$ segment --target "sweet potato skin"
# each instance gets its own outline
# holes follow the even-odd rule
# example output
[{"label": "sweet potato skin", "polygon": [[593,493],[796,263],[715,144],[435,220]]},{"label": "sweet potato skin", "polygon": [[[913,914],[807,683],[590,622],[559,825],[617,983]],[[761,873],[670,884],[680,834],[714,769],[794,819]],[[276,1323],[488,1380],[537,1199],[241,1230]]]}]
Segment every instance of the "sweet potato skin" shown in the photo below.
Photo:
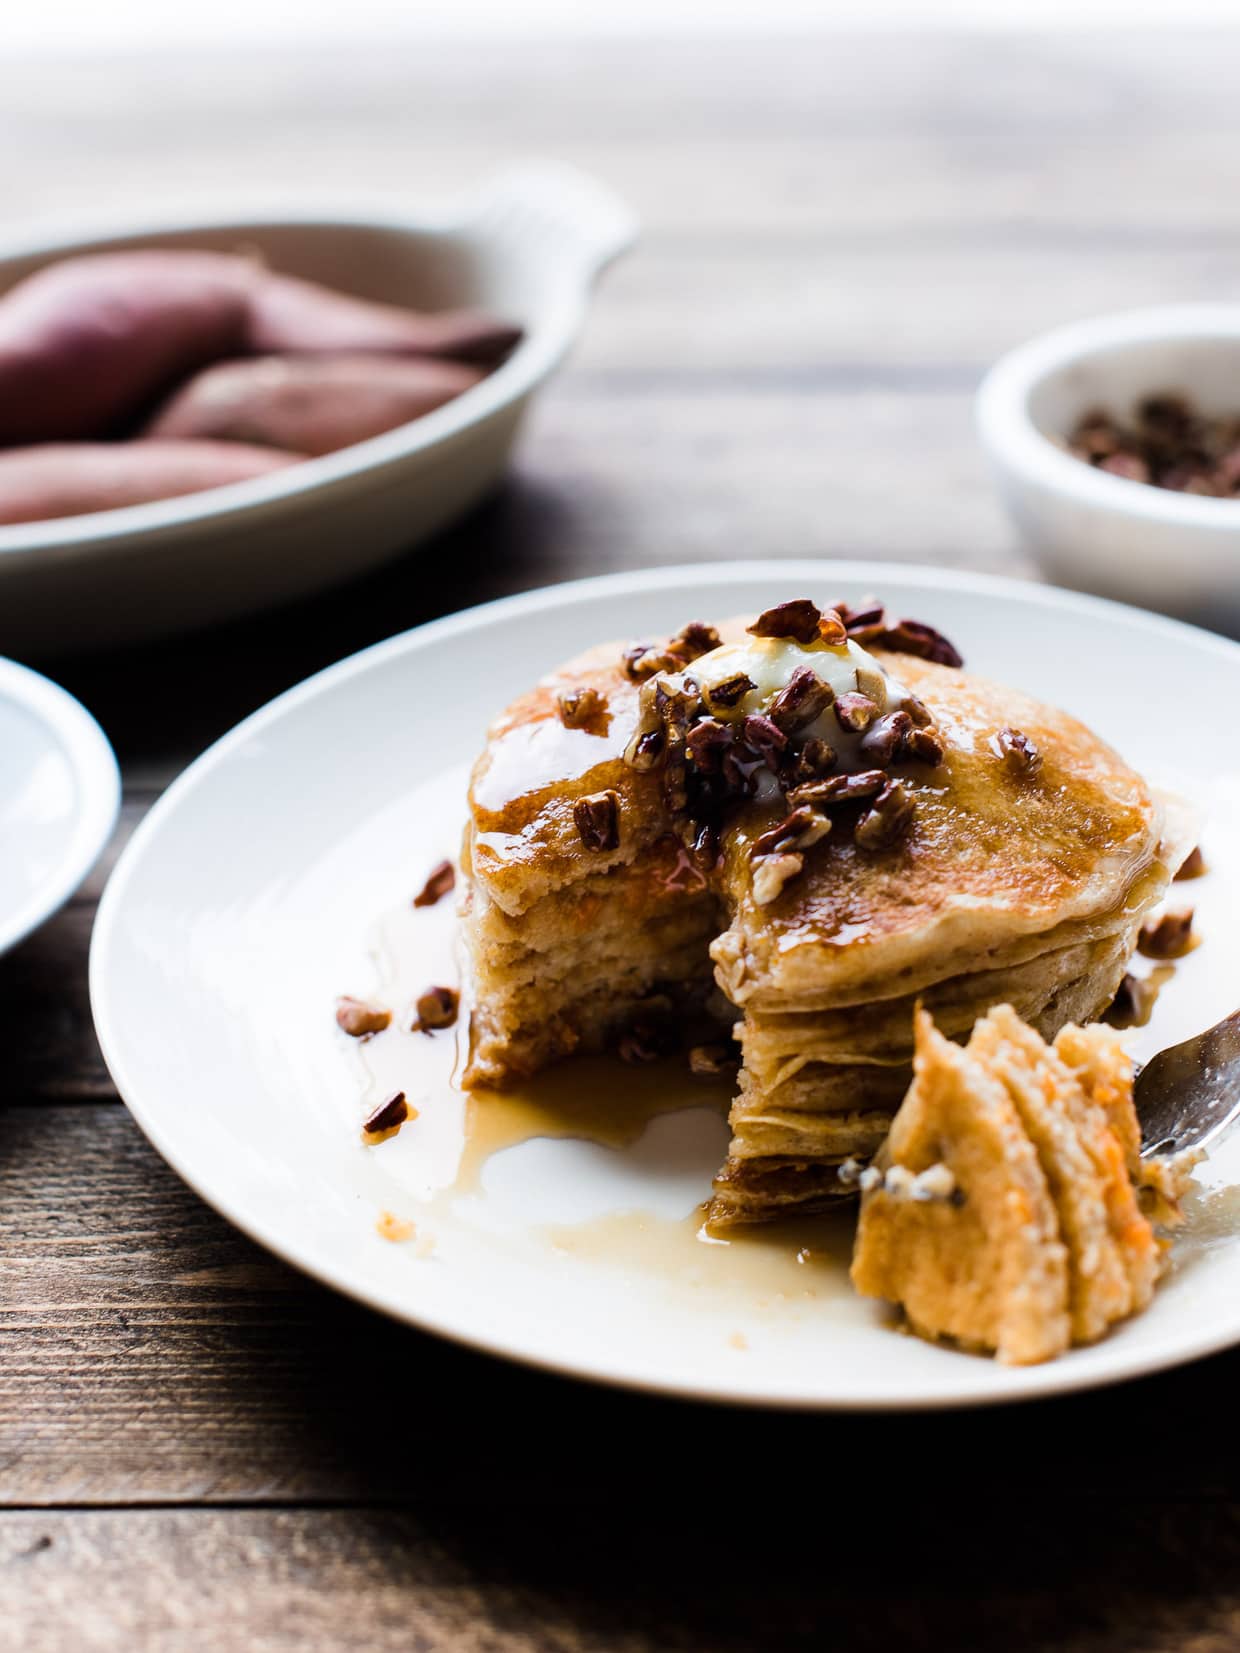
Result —
[{"label": "sweet potato skin", "polygon": [[253,290],[248,321],[247,346],[253,354],[371,352],[408,354],[447,358],[493,368],[509,355],[522,336],[521,328],[473,309],[461,308],[427,313],[362,299],[296,277],[267,272]]},{"label": "sweet potato skin", "polygon": [[457,362],[420,358],[352,354],[341,356],[278,356],[236,360],[207,367],[171,396],[146,427],[145,435],[159,439],[210,438],[265,445],[316,456],[334,451],[414,420],[455,398],[483,378],[481,371]]},{"label": "sweet potato skin", "polygon": [[237,443],[205,441],[136,441],[108,443],[49,443],[0,451],[0,524],[26,523],[73,516],[193,493],[256,477],[296,463],[306,456]]},{"label": "sweet potato skin", "polygon": [[153,249],[86,256],[50,265],[24,279],[0,299],[0,445],[95,437],[110,432],[141,411],[162,389],[209,362],[243,347],[249,315],[248,298],[255,272],[246,260],[218,254]]}]

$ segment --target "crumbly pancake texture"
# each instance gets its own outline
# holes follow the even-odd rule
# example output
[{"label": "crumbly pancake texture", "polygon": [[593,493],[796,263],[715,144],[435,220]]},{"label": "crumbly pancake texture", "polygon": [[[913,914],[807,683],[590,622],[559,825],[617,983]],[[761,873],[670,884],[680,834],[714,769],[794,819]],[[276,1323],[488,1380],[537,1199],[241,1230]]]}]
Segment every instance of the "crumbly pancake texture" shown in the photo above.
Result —
[{"label": "crumbly pancake texture", "polygon": [[[1175,1221],[1192,1166],[1186,1162],[1140,1161],[1131,1064],[1112,1029],[1068,1026],[1048,1045],[1006,1005],[980,1020],[963,1050],[942,1036],[925,1010],[917,1011],[914,1080],[873,1165],[858,1175],[863,1194],[851,1277],[860,1292],[901,1305],[912,1328],[922,1335],[997,1354],[1004,1363],[1023,1364],[1052,1358],[1071,1344],[1093,1343],[1112,1325],[1149,1305],[1167,1247],[1154,1222]],[[1146,1190],[1174,1192],[1164,1209],[1147,1209]]]},{"label": "crumbly pancake texture", "polygon": [[462,910],[474,982],[468,1086],[505,1086],[570,1053],[621,1046],[630,1057],[667,1047],[684,1027],[714,1026],[713,1041],[734,1039],[740,1070],[731,1118],[733,1141],[708,1214],[719,1227],[817,1207],[839,1195],[838,1165],[876,1152],[911,1079],[914,1004],[921,998],[948,1035],[961,1040],[993,1004],[1006,1002],[1043,1037],[1098,1016],[1115,995],[1143,916],[1163,893],[1182,847],[1165,842],[1161,807],[1142,778],[1075,718],[961,669],[949,644],[927,628],[789,602],[763,615],[645,645],[607,644],[578,657],[515,702],[496,722],[472,774],[463,858],[467,889]]}]

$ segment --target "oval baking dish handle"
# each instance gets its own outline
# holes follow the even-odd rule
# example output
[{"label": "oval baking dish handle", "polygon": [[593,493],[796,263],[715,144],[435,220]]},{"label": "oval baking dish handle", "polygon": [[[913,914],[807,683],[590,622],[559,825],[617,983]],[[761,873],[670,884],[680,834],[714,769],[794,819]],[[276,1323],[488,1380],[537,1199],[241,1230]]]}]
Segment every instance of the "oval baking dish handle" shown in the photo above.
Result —
[{"label": "oval baking dish handle", "polygon": [[591,282],[634,242],[638,228],[636,216],[623,200],[604,185],[572,167],[550,162],[513,166],[487,180],[462,225],[469,233],[507,242],[516,250],[527,249],[563,265],[576,265],[582,279]]}]

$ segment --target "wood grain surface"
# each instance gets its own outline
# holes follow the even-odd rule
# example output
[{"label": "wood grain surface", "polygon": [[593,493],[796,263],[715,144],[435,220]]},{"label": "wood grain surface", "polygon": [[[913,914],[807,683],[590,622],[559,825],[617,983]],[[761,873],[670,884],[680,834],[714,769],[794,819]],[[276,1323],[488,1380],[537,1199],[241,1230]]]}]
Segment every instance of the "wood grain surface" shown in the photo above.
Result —
[{"label": "wood grain surface", "polygon": [[0,213],[8,227],[57,210],[374,193],[392,201],[455,189],[516,154],[550,154],[592,169],[632,200],[645,225],[641,248],[607,278],[578,354],[533,413],[515,472],[496,497],[434,546],[336,594],[201,636],[52,667],[101,719],[123,762],[126,808],[109,856],[67,908],[0,966],[0,1649],[127,1649],[744,1650],[819,1648],[1224,1649],[1240,1642],[1240,1444],[1230,1421],[1237,1355],[1112,1391],[1013,1410],[856,1420],[742,1413],[611,1392],[509,1367],[392,1325],[300,1278],[227,1227],[162,1165],[117,1100],[90,1028],[85,961],[94,906],[114,856],[162,788],[204,747],[272,695],[355,648],[447,611],[514,590],[608,569],[743,556],[844,555],[1031,573],[989,489],[970,430],[970,393],[994,354],[1043,326],[1105,308],[1240,290],[1240,35],[1134,31],[1056,36],[894,35],[789,41],[440,46],[379,52],[5,64]]}]

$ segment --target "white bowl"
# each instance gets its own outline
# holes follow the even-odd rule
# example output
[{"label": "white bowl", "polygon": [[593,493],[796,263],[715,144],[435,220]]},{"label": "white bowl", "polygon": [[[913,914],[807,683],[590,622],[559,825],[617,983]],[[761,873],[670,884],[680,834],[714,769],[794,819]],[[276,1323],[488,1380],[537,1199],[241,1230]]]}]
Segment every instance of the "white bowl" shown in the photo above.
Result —
[{"label": "white bowl", "polygon": [[523,325],[526,337],[507,362],[481,384],[437,411],[378,437],[260,478],[170,500],[40,523],[0,526],[0,648],[29,655],[135,640],[219,620],[317,590],[411,548],[478,501],[501,477],[529,397],[563,358],[581,325],[594,279],[633,239],[636,222],[627,207],[601,185],[566,167],[533,164],[497,176],[475,194],[438,209],[395,212],[390,204],[235,217],[206,215],[198,224],[163,222],[95,228],[0,248],[0,292],[45,263],[77,253],[145,246],[254,250],[274,267],[370,298],[428,308],[475,304]]},{"label": "white bowl", "polygon": [[1224,628],[1240,626],[1240,501],[1187,495],[1116,477],[1078,460],[1056,445],[1088,410],[1102,406],[1123,418],[1142,396],[1166,390],[1183,394],[1206,415],[1240,412],[1240,305],[1213,303],[1157,307],[1080,322],[1043,335],[1001,358],[983,381],[976,399],[977,430],[1012,517],[1047,573],[1061,583],[1117,597]]}]

